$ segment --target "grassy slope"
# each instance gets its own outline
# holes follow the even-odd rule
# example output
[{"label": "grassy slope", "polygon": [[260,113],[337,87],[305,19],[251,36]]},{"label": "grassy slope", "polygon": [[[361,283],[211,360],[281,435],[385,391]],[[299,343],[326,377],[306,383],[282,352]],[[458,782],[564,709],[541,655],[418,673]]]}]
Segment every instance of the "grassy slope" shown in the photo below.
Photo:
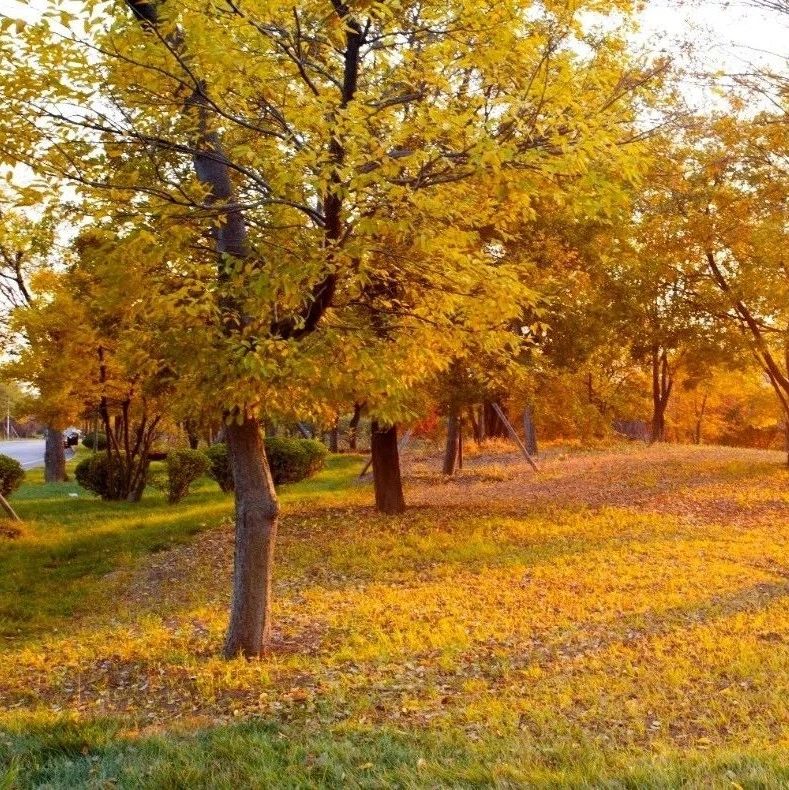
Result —
[{"label": "grassy slope", "polygon": [[[279,553],[276,652],[263,662],[224,662],[216,658],[223,632],[231,558],[230,501],[207,482],[179,507],[169,508],[155,491],[139,506],[110,505],[32,480],[14,499],[26,527],[21,540],[0,542],[0,632],[7,646],[0,670],[0,785],[164,787],[503,785],[649,787],[788,787],[786,702],[788,671],[787,475],[774,455],[701,452],[689,448],[580,461],[559,459],[545,466],[540,483],[531,483],[518,468],[467,478],[465,487],[415,481],[410,497],[421,504],[399,520],[382,519],[368,509],[369,491],[353,482],[359,460],[335,457],[320,478],[286,489]],[[612,476],[624,482],[625,500],[604,487]]]}]

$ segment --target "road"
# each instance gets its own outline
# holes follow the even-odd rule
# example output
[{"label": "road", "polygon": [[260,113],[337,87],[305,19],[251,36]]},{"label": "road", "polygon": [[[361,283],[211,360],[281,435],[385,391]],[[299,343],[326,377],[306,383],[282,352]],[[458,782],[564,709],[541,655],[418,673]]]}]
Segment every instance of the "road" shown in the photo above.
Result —
[{"label": "road", "polygon": [[24,469],[31,469],[44,466],[44,458],[45,444],[44,440],[31,439],[32,440],[0,441],[0,454],[6,455],[19,461]]}]

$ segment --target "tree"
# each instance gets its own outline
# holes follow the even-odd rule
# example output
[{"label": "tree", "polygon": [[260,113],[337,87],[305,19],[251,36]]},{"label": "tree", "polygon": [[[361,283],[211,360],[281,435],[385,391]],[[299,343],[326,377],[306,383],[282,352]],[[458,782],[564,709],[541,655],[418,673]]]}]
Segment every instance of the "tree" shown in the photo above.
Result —
[{"label": "tree", "polygon": [[752,362],[746,351],[735,360],[733,365],[717,366],[699,374],[689,373],[683,376],[678,386],[670,417],[672,430],[677,439],[696,443],[738,444],[748,446],[768,446],[775,435],[780,413],[774,394],[766,377],[754,374]]},{"label": "tree", "polygon": [[653,162],[647,181],[634,202],[632,221],[623,225],[617,258],[609,269],[609,287],[615,296],[618,331],[628,337],[633,358],[645,364],[650,377],[652,402],[651,442],[665,441],[667,409],[681,369],[691,370],[697,375],[730,358],[736,345],[726,328],[712,316],[718,302],[707,286],[696,257],[684,241],[682,208],[675,191],[683,184],[683,174],[675,165],[671,155],[672,139],[662,136],[652,140]]},{"label": "tree", "polygon": [[[141,498],[146,483],[150,451],[165,412],[175,410],[169,403],[173,391],[172,376],[146,334],[157,324],[147,311],[145,280],[129,271],[118,258],[103,253],[101,231],[84,231],[76,241],[67,266],[57,272],[43,270],[33,279],[33,289],[39,296],[27,306],[15,309],[11,325],[24,340],[10,369],[18,380],[27,382],[35,390],[34,412],[50,417],[49,421],[73,421],[83,413],[97,414],[107,441],[108,467],[112,484],[107,497],[111,499],[135,502]],[[164,316],[159,316],[160,342],[166,342],[163,324]]]},{"label": "tree", "polygon": [[759,366],[771,384],[783,412],[789,462],[789,274],[783,252],[785,238],[786,196],[789,186],[789,148],[784,113],[761,113],[749,118],[737,117],[735,107],[731,115],[715,117],[697,125],[680,152],[685,177],[676,190],[682,205],[683,242],[722,300],[716,316],[739,328]]},{"label": "tree", "polygon": [[[187,10],[177,3],[126,1],[133,14],[106,23],[102,4],[84,2],[72,35],[52,43],[45,25],[30,25],[14,39],[15,63],[1,74],[4,119],[35,115],[24,137],[8,123],[0,130],[0,146],[8,160],[32,163],[41,177],[80,183],[89,210],[116,218],[119,244],[144,232],[166,246],[185,283],[168,301],[181,305],[196,339],[215,352],[172,359],[172,370],[187,371],[224,410],[236,485],[236,562],[233,605],[225,653],[260,655],[270,634],[270,582],[278,507],[260,438],[261,419],[275,414],[294,389],[309,390],[319,353],[337,353],[347,318],[352,325],[372,300],[379,314],[395,308],[402,287],[414,293],[425,278],[444,298],[432,301],[433,315],[420,300],[408,305],[407,318],[373,339],[380,356],[354,354],[373,369],[368,378],[387,383],[366,398],[391,451],[391,430],[404,406],[386,394],[406,378],[397,343],[420,320],[451,329],[460,301],[474,301],[476,284],[492,273],[501,287],[511,283],[479,254],[481,227],[514,225],[528,209],[529,196],[583,173],[596,158],[615,158],[624,171],[634,170],[623,143],[633,138],[634,107],[628,98],[646,88],[661,69],[628,63],[618,34],[584,30],[581,5],[541,7],[526,15],[519,3],[420,2],[401,5],[307,1],[296,4],[215,2]],[[427,271],[404,265],[393,283],[390,251],[380,245],[395,240],[394,249],[441,264]],[[421,353],[409,380],[422,379],[449,360],[437,355],[443,341]],[[609,3],[594,10],[627,10],[629,3]],[[474,199],[473,223],[459,213]],[[58,23],[69,24],[69,12],[58,9]],[[138,266],[157,254],[144,249]],[[205,229],[211,228],[213,250],[206,245]],[[319,403],[322,382],[309,400]]]},{"label": "tree", "polygon": [[[34,296],[30,281],[36,271],[44,266],[54,247],[57,223],[51,206],[45,206],[41,215],[35,221],[24,217],[14,209],[0,209],[0,220],[2,224],[0,231],[0,312],[6,316],[15,310],[33,304]],[[47,483],[58,483],[66,481],[66,465],[63,430],[70,415],[61,407],[38,412],[38,416],[46,423],[45,438],[44,477]],[[5,336],[6,348],[12,348],[14,344],[6,317],[1,324],[0,337]]]}]

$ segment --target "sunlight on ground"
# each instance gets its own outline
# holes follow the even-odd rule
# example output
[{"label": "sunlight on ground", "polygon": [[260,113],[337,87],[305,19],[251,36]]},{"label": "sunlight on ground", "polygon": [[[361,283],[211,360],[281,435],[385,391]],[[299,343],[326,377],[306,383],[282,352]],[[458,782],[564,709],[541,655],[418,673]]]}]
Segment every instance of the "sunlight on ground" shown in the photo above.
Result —
[{"label": "sunlight on ground", "polygon": [[[301,756],[283,752],[265,764],[289,764],[294,784],[338,781],[339,772],[359,784],[468,782],[591,781],[644,774],[659,784],[714,765],[722,785],[780,786],[786,775],[789,680],[789,495],[789,477],[777,454],[709,448],[658,448],[555,458],[536,477],[507,458],[508,479],[432,483],[416,473],[408,490],[415,507],[397,520],[376,516],[367,504],[371,492],[354,480],[360,462],[352,458],[334,459],[324,476],[286,491],[278,552],[275,650],[263,662],[223,661],[217,657],[225,625],[232,554],[231,503],[207,484],[175,510],[153,494],[137,511],[81,499],[58,504],[25,527],[25,537],[0,545],[3,579],[2,626],[8,641],[0,672],[1,722],[11,735],[0,741],[0,759],[35,763],[45,777],[95,769],[103,782],[113,774],[133,786],[138,766],[113,753],[122,738],[181,732],[187,740],[194,729],[258,721],[248,738],[285,739]],[[45,742],[66,720],[74,722],[70,745],[48,752]],[[33,512],[39,487],[31,486],[17,502],[23,517]],[[91,721],[117,721],[107,742],[90,734]],[[42,616],[29,615],[32,604],[52,597]],[[96,751],[98,762],[80,761]],[[188,739],[180,748],[200,749]]]}]

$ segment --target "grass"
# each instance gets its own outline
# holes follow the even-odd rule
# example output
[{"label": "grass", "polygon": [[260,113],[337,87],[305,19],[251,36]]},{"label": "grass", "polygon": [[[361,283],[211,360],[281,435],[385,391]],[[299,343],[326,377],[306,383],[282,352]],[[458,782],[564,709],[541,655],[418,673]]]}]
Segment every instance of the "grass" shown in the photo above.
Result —
[{"label": "grass", "polygon": [[450,485],[413,475],[407,496],[415,505],[403,518],[387,519],[371,511],[369,484],[358,483],[359,457],[332,457],[321,476],[284,489],[277,566],[274,651],[262,662],[223,661],[217,657],[225,625],[232,554],[231,501],[206,480],[178,507],[151,490],[140,505],[111,505],[85,496],[72,486],[45,486],[35,473],[13,500],[25,523],[21,539],[0,541],[0,630],[6,645],[0,669],[0,787],[437,787],[789,787],[788,476],[777,454],[692,448],[632,449],[557,456],[535,477],[508,462],[501,475],[471,474]]}]

